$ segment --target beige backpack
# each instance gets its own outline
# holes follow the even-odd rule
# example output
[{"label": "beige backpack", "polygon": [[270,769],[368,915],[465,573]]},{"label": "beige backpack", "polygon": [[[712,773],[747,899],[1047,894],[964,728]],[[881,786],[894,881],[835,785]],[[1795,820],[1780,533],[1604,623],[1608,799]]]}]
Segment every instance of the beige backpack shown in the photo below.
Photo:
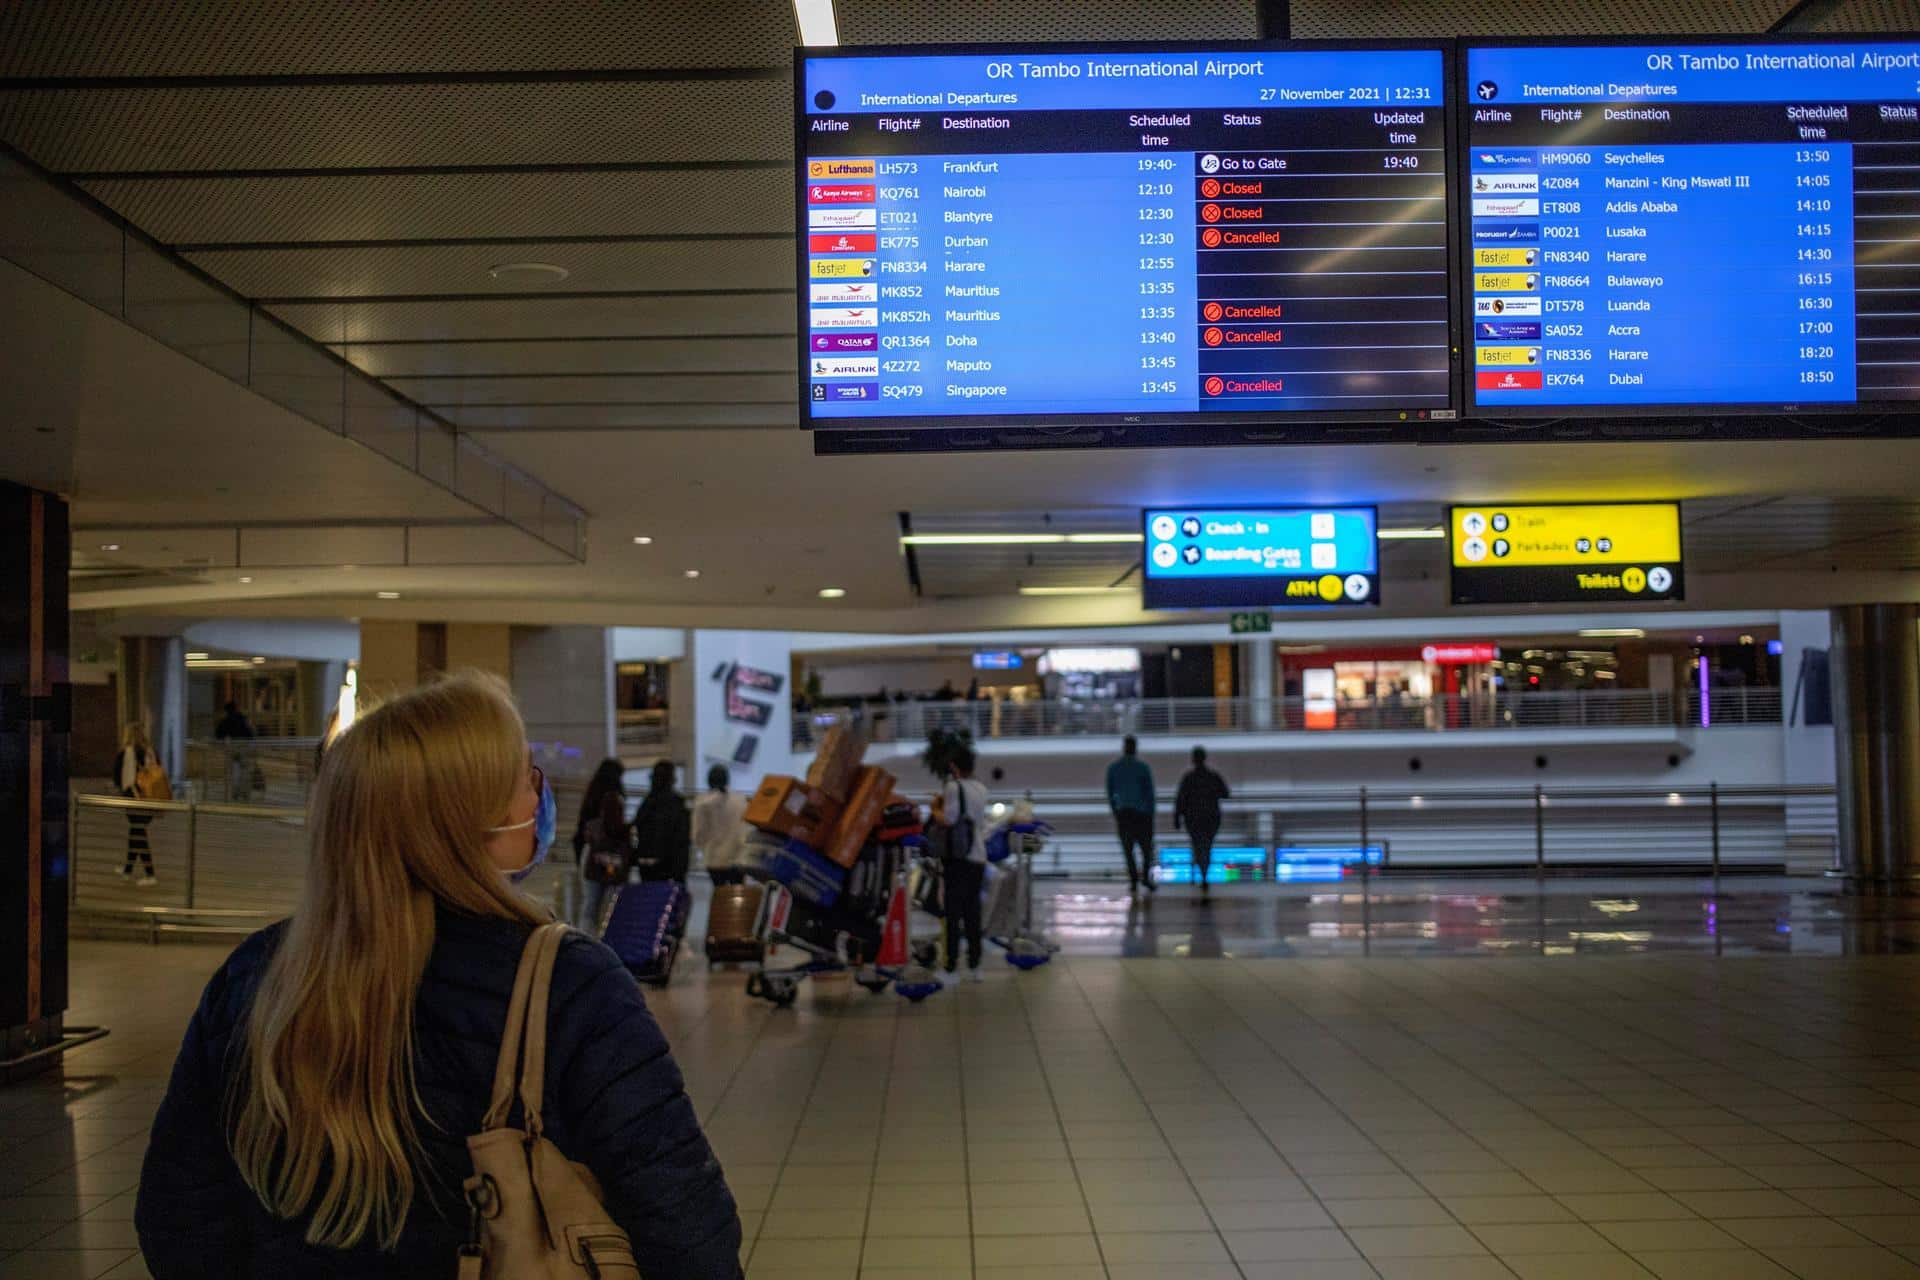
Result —
[{"label": "beige backpack", "polygon": [[[557,922],[534,930],[523,951],[511,999],[490,1105],[481,1132],[467,1139],[476,1174],[464,1184],[474,1223],[472,1240],[460,1250],[458,1280],[642,1280],[628,1237],[607,1213],[598,1184],[586,1167],[572,1163],[543,1135],[541,1118],[548,1000],[555,959],[569,928]],[[525,1130],[506,1127],[515,1091],[516,1066]]]}]

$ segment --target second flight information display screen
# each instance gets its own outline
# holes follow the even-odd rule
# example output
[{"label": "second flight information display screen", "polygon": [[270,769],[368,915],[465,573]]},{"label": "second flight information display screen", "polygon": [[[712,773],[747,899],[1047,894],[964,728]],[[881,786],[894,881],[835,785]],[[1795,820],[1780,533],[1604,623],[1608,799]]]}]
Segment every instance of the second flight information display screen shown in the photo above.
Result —
[{"label": "second flight information display screen", "polygon": [[1468,291],[1472,321],[1468,411],[1481,416],[1554,416],[1569,410],[1654,412],[1717,406],[1837,410],[1920,399],[1920,49],[1920,42],[1864,40],[1816,44],[1608,45],[1585,47],[1469,47],[1464,56]]},{"label": "second flight information display screen", "polygon": [[1050,421],[1171,422],[1218,414],[1417,421],[1451,414],[1446,58],[1439,48],[1301,49],[1250,47],[801,56],[797,205],[806,420],[812,427]]}]

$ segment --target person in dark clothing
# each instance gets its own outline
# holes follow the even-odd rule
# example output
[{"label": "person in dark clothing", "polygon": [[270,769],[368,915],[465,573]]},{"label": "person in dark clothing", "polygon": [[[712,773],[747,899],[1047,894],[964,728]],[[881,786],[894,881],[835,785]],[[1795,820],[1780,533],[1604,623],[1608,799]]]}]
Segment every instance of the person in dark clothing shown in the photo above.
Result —
[{"label": "person in dark clothing", "polygon": [[223,717],[215,724],[214,737],[221,740],[250,740],[257,736],[247,716],[242,712],[234,701],[225,702]]},{"label": "person in dark clothing", "polygon": [[[591,848],[617,849],[623,852],[626,867],[632,867],[631,833],[625,818],[624,765],[619,759],[607,758],[599,765],[586,790],[572,841],[576,864],[580,871],[579,901],[573,924],[581,931],[598,934],[601,912],[607,891],[614,885],[587,876],[587,854]],[[599,837],[596,847],[593,837]]]},{"label": "person in dark clothing", "polygon": [[652,767],[649,790],[636,813],[633,825],[637,861],[644,879],[673,879],[685,885],[691,863],[691,819],[685,799],[675,790],[676,768],[671,761],[659,761]]},{"label": "person in dark clothing", "polygon": [[981,982],[982,942],[982,897],[987,860],[985,841],[989,792],[974,776],[976,761],[973,751],[963,748],[952,755],[950,774],[941,793],[941,815],[948,824],[968,823],[970,836],[963,849],[949,850],[942,863],[943,895],[945,906],[946,973],[950,976],[956,973],[963,938],[968,952],[968,981]]},{"label": "person in dark clothing", "polygon": [[1107,797],[1126,861],[1131,892],[1137,892],[1143,883],[1150,895],[1156,887],[1152,877],[1154,850],[1153,822],[1157,800],[1151,770],[1138,756],[1137,739],[1130,734],[1123,740],[1123,755],[1109,766],[1106,776]]},{"label": "person in dark clothing", "polygon": [[1202,898],[1210,898],[1209,874],[1213,845],[1222,823],[1221,802],[1229,798],[1231,793],[1224,779],[1206,764],[1207,754],[1204,747],[1195,746],[1192,753],[1193,767],[1182,778],[1176,796],[1173,818],[1175,830],[1185,829],[1191,839],[1194,863]]},{"label": "person in dark clothing", "polygon": [[[553,834],[551,791],[529,757],[524,728],[503,681],[469,674],[413,690],[354,723],[330,748],[314,788],[307,890],[293,919],[250,937],[216,971],[191,1022],[153,1125],[135,1208],[135,1230],[153,1280],[320,1280],[398,1280],[453,1275],[472,1220],[461,1186],[474,1169],[465,1138],[482,1130],[522,948],[548,914],[512,885],[543,859]],[[740,1222],[722,1170],[703,1134],[666,1041],[624,965],[600,942],[574,933],[562,944],[552,970],[543,1105],[544,1135],[592,1173],[646,1280],[739,1280]]]}]

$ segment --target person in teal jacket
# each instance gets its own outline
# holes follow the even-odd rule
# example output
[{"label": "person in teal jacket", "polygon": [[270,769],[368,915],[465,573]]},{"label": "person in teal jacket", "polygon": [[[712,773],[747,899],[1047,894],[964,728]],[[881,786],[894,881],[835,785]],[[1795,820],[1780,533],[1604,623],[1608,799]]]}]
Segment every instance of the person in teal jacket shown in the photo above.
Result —
[{"label": "person in teal jacket", "polygon": [[1150,895],[1156,889],[1151,872],[1154,855],[1154,817],[1157,796],[1150,767],[1139,758],[1137,739],[1130,734],[1123,741],[1123,756],[1109,765],[1106,776],[1106,792],[1126,861],[1131,892],[1137,892],[1143,884]]}]

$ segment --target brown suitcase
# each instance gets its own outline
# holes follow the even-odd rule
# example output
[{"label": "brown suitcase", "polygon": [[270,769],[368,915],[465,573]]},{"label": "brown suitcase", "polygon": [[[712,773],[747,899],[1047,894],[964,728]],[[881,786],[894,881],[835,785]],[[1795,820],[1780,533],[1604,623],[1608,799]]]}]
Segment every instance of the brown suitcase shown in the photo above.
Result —
[{"label": "brown suitcase", "polygon": [[763,958],[764,948],[755,931],[764,892],[763,885],[747,883],[715,886],[709,909],[705,954],[710,963],[741,961],[756,962]]}]

